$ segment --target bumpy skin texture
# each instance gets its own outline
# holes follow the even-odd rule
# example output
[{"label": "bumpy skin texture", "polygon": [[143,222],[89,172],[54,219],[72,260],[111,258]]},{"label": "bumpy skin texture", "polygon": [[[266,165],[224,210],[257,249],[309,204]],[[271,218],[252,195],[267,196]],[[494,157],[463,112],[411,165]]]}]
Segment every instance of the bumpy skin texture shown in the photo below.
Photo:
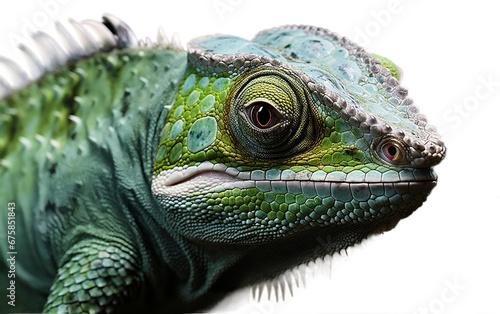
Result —
[{"label": "bumpy skin texture", "polygon": [[[111,31],[100,31],[104,44],[95,55],[73,58],[28,86],[12,92],[0,101],[1,127],[0,155],[1,203],[16,202],[17,292],[17,311],[114,312],[146,308],[174,312],[194,310],[208,305],[230,290],[274,277],[299,264],[346,248],[371,234],[391,229],[421,205],[437,182],[432,167],[444,157],[445,148],[433,128],[428,125],[398,82],[398,68],[386,58],[376,59],[351,42],[328,31],[312,27],[289,26],[261,32],[251,41],[229,36],[204,37],[190,42],[188,54],[159,36],[159,46],[138,45],[127,24],[108,16],[104,22]],[[1,237],[7,232],[2,214]],[[4,241],[0,243],[2,254],[8,252]],[[2,303],[2,311],[13,310]]]}]

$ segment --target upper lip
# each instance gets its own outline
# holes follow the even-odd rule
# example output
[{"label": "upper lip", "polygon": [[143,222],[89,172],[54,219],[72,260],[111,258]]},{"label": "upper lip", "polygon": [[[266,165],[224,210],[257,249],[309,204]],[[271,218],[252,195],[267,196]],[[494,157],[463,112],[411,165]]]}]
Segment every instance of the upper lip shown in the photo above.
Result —
[{"label": "upper lip", "polygon": [[262,171],[240,171],[233,167],[228,167],[223,164],[213,164],[210,162],[206,161],[196,166],[190,166],[186,168],[173,170],[165,177],[164,186],[171,186],[189,179],[198,174],[209,172],[218,172],[225,173],[237,180],[268,181],[302,181],[325,182],[367,183],[379,183],[412,182],[436,181],[437,177],[431,168],[406,170],[399,171],[389,170],[383,173],[373,170],[366,172],[355,170],[346,174],[340,171],[336,171],[327,173],[320,170],[313,172],[306,170],[298,172],[274,169],[274,172],[279,172],[280,176],[271,175],[270,172]]}]

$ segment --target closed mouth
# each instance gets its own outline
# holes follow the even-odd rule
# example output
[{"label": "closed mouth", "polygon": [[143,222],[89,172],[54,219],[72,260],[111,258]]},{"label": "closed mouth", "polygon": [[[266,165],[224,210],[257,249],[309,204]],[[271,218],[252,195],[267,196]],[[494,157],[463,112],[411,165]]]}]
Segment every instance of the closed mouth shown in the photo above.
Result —
[{"label": "closed mouth", "polygon": [[[243,189],[248,188],[257,188],[262,191],[273,191],[277,193],[303,193],[307,196],[338,196],[342,199],[341,194],[359,194],[361,190],[367,191],[377,189],[393,189],[404,193],[409,191],[417,193],[425,186],[433,187],[437,181],[437,177],[432,169],[418,169],[398,171],[388,170],[383,173],[375,170],[364,171],[354,170],[347,174],[340,171],[329,172],[319,171],[312,172],[307,170],[296,172],[289,170],[272,169],[267,171],[256,170],[252,171],[241,171],[232,167],[228,167],[223,164],[216,164],[206,161],[196,166],[178,167],[162,172],[153,179],[153,191],[157,194],[167,194],[188,187],[192,190],[198,188],[200,192],[210,190],[217,192],[237,188]],[[358,195],[363,200],[365,196]]]}]

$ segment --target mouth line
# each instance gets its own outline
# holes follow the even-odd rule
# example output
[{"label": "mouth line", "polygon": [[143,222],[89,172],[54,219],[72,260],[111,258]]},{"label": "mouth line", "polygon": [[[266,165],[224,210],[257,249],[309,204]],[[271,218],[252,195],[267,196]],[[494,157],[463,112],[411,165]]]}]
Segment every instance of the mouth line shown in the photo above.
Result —
[{"label": "mouth line", "polygon": [[214,180],[220,183],[234,183],[236,187],[248,187],[275,185],[282,183],[289,184],[326,184],[330,183],[335,184],[368,184],[399,183],[408,184],[413,182],[418,183],[431,183],[437,181],[437,177],[431,169],[413,169],[413,171],[399,171],[389,170],[384,173],[372,170],[365,172],[358,170],[354,170],[347,174],[340,171],[335,171],[328,173],[321,171],[312,172],[307,170],[297,172],[273,169],[269,171],[253,170],[255,171],[241,171],[233,167],[228,167],[223,164],[213,164],[210,162],[204,162],[196,166],[178,167],[162,172],[153,180],[159,180],[162,187],[173,187],[190,181],[203,176],[203,179]]}]

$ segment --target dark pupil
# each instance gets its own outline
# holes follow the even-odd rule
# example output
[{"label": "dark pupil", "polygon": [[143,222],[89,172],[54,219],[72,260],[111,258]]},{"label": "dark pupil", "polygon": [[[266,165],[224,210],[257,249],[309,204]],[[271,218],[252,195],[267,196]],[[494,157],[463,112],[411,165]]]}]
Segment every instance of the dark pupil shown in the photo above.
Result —
[{"label": "dark pupil", "polygon": [[268,124],[269,123],[271,118],[271,114],[269,109],[263,106],[260,106],[258,109],[257,113],[257,117],[259,124],[264,125],[264,126]]},{"label": "dark pupil", "polygon": [[253,112],[253,121],[257,127],[262,128],[267,128],[272,126],[272,114],[273,114],[268,104],[264,103],[257,103],[254,108],[252,114]]},{"label": "dark pupil", "polygon": [[397,153],[397,148],[393,146],[389,146],[387,149],[387,153],[388,152],[390,156],[395,156]]}]

